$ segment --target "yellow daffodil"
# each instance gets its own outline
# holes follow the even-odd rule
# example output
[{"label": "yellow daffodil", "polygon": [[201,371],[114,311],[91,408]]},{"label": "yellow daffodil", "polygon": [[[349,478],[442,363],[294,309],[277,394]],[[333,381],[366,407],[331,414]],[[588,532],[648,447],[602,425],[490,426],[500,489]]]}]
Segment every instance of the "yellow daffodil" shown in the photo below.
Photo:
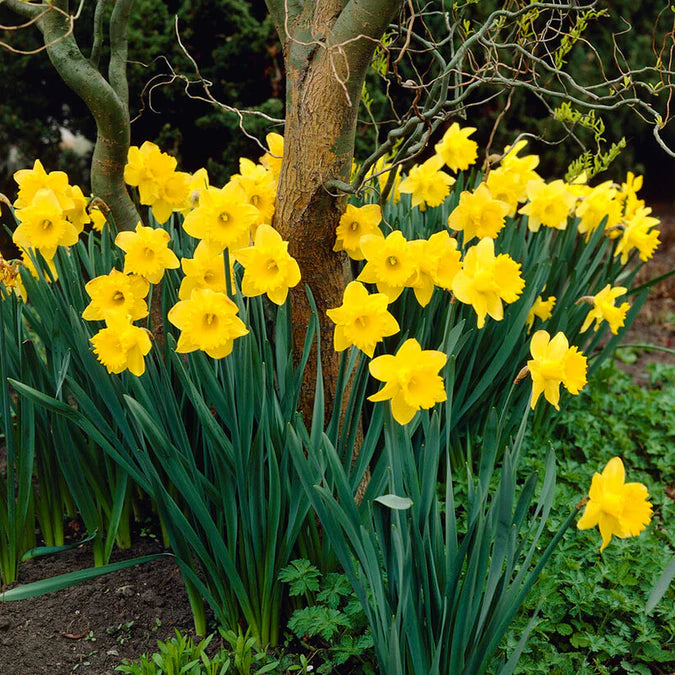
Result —
[{"label": "yellow daffodil", "polygon": [[409,244],[416,262],[417,272],[413,280],[408,284],[413,290],[420,305],[424,307],[429,303],[436,285],[447,290],[451,288],[454,277],[461,268],[461,254],[457,248],[457,242],[445,230],[434,234],[427,240],[412,240]]},{"label": "yellow daffodil", "polygon": [[520,274],[520,265],[506,254],[494,255],[494,241],[486,237],[466,251],[463,262],[463,268],[455,276],[452,283],[452,291],[460,302],[472,305],[477,315],[477,326],[480,330],[484,326],[486,314],[498,321],[503,319],[503,302],[512,303],[516,301],[524,288],[524,282]]},{"label": "yellow daffodil", "polygon": [[51,190],[58,201],[60,210],[66,210],[74,206],[69,194],[70,190],[69,180],[67,174],[61,171],[46,172],[40,160],[35,159],[33,169],[23,169],[15,172],[13,176],[19,187],[17,198],[14,204],[15,209],[21,209],[31,204],[38,191],[45,189]]},{"label": "yellow daffodil", "polygon": [[498,233],[505,226],[505,218],[511,209],[508,204],[493,198],[489,188],[482,182],[474,192],[464,191],[460,194],[459,204],[450,214],[448,218],[448,225],[450,229],[463,231],[465,243],[476,237],[480,239],[485,237],[496,238]]},{"label": "yellow daffodil", "polygon": [[386,295],[381,293],[369,294],[363,284],[357,281],[353,281],[348,284],[344,291],[343,298],[343,303],[340,307],[327,310],[328,317],[336,324],[334,334],[334,348],[338,353],[353,345],[372,358],[377,343],[385,337],[393,335],[400,330],[398,322],[387,310],[389,301]]},{"label": "yellow daffodil", "polygon": [[442,170],[443,160],[439,155],[434,155],[423,163],[412,167],[407,177],[400,182],[399,189],[400,193],[410,193],[412,197],[412,207],[418,206],[421,211],[425,210],[427,206],[432,207],[439,206],[449,194],[451,186],[456,180]]},{"label": "yellow daffodil", "polygon": [[354,260],[364,260],[364,255],[360,248],[361,237],[365,235],[373,235],[384,240],[384,235],[379,227],[382,218],[381,207],[377,204],[368,204],[358,207],[349,203],[340,219],[336,232],[336,241],[333,251],[346,251],[350,258]]},{"label": "yellow daffodil", "polygon": [[587,368],[586,357],[575,347],[570,347],[566,337],[562,332],[558,332],[552,340],[548,331],[540,330],[533,335],[530,344],[530,351],[533,358],[527,362],[527,367],[531,376],[533,385],[531,400],[531,406],[533,410],[540,396],[543,392],[547,401],[559,410],[559,388],[562,383],[571,394],[577,395],[586,383],[586,372]]},{"label": "yellow daffodil", "polygon": [[92,300],[83,312],[82,316],[86,321],[103,320],[111,313],[116,313],[135,321],[148,315],[148,309],[145,299],[149,291],[149,283],[144,278],[134,274],[126,274],[114,269],[108,274],[96,277],[87,283],[84,288]]},{"label": "yellow daffodil", "polygon": [[568,217],[575,205],[576,197],[562,180],[556,180],[549,183],[542,181],[530,181],[527,186],[527,195],[529,202],[519,209],[519,213],[528,215],[528,228],[533,232],[537,232],[542,225],[561,230],[566,229]]},{"label": "yellow daffodil", "polygon": [[629,254],[633,248],[638,249],[640,260],[645,261],[652,257],[659,244],[659,230],[652,229],[660,222],[658,218],[650,216],[651,208],[646,207],[638,209],[631,219],[626,221],[621,237],[617,245],[614,255],[621,255],[621,263],[626,264]]},{"label": "yellow daffodil", "polygon": [[541,296],[538,296],[533,305],[530,309],[526,321],[526,325],[529,333],[531,329],[535,319],[538,318],[544,321],[548,320],[551,317],[553,308],[557,299],[553,296],[549,296],[545,302]]},{"label": "yellow daffodil", "polygon": [[173,269],[178,268],[180,264],[176,256],[168,247],[170,236],[168,232],[162,229],[155,229],[143,226],[139,221],[134,232],[127,231],[121,232],[116,237],[115,244],[126,252],[124,268],[124,273],[138,274],[151,283],[156,284],[160,282],[166,269]]},{"label": "yellow daffodil", "polygon": [[625,483],[625,467],[620,457],[613,457],[604,468],[602,474],[594,473],[589,493],[589,498],[583,514],[577,524],[578,529],[588,529],[598,526],[602,539],[600,552],[610,543],[612,536],[623,538],[639,535],[651,521],[652,505],[648,500],[649,495],[647,487],[640,483]]},{"label": "yellow daffodil", "polygon": [[269,151],[260,158],[260,163],[272,173],[275,181],[278,181],[283,160],[284,148],[284,137],[276,133],[270,133],[266,135],[266,140]]},{"label": "yellow daffodil", "polygon": [[166,222],[174,211],[179,211],[183,210],[189,200],[190,195],[191,175],[184,172],[175,171],[165,176],[162,182],[158,183],[158,197],[150,204],[153,216],[158,223],[162,224]]},{"label": "yellow daffodil", "polygon": [[500,167],[490,170],[486,180],[486,184],[493,198],[509,205],[509,210],[507,214],[510,217],[515,216],[520,201],[525,201],[527,197],[526,187],[521,186],[517,175],[504,167]]},{"label": "yellow daffodil", "polygon": [[391,400],[391,409],[394,419],[400,424],[408,424],[419,409],[428,409],[433,407],[435,403],[445,401],[447,397],[442,378],[438,373],[447,361],[447,356],[442,352],[434,350],[422,350],[416,339],[407,339],[395,355],[383,355],[372,360],[369,365],[370,374],[376,379],[385,382],[385,386],[367,399],[374,402]]},{"label": "yellow daffodil", "polygon": [[237,183],[231,182],[221,189],[210,187],[202,190],[199,200],[199,206],[188,213],[183,224],[183,228],[190,236],[208,241],[211,245],[222,250],[228,248],[232,251],[248,246],[250,239],[250,228],[257,222],[259,215],[258,209],[247,202],[246,193]]},{"label": "yellow daffodil", "polygon": [[594,296],[588,296],[581,298],[579,302],[585,301],[593,306],[589,311],[580,330],[581,333],[585,332],[591,325],[595,321],[594,331],[596,332],[604,319],[609,323],[611,332],[616,335],[620,327],[624,325],[626,315],[630,305],[626,301],[617,307],[615,303],[618,297],[624,295],[628,290],[624,287],[612,287],[609,283],[598,293]]},{"label": "yellow daffodil", "polygon": [[385,239],[372,235],[367,235],[361,238],[361,248],[367,262],[356,280],[368,283],[376,283],[379,292],[386,294],[392,303],[397,299],[405,287],[413,282],[417,271],[415,256],[408,242],[400,231],[394,230]]},{"label": "yellow daffodil", "polygon": [[144,357],[151,350],[151,341],[147,330],[133,325],[128,318],[120,314],[108,314],[106,321],[106,327],[102,329],[90,339],[98,360],[105,366],[109,373],[120,373],[127,369],[136,376],[141,376],[145,371]]},{"label": "yellow daffodil", "polygon": [[621,186],[621,190],[617,198],[623,202],[623,215],[626,220],[630,220],[640,209],[645,208],[645,202],[637,197],[637,193],[642,188],[643,182],[643,177],[639,175],[637,176],[628,170],[626,180]]},{"label": "yellow daffodil", "polygon": [[124,170],[124,180],[128,185],[138,187],[141,205],[150,205],[159,200],[161,187],[174,172],[178,161],[168,154],[162,152],[157,145],[149,141],[145,141],[140,147],[130,146],[128,153],[128,160]]},{"label": "yellow daffodil", "polygon": [[606,216],[605,230],[611,228],[620,222],[622,209],[620,201],[616,199],[617,191],[610,180],[590,189],[587,194],[580,199],[575,212],[580,219],[578,227],[578,233],[586,235],[587,241],[594,230],[598,227]]},{"label": "yellow daffodil", "polygon": [[20,224],[13,233],[13,241],[22,249],[38,249],[47,260],[53,258],[58,246],[67,246],[74,245],[78,239],[78,232],[74,225],[66,219],[56,196],[52,190],[47,188],[41,188],[34,195],[29,205],[16,211],[15,215]]},{"label": "yellow daffodil", "polygon": [[477,158],[477,151],[478,147],[477,143],[469,138],[477,129],[473,127],[460,128],[459,124],[455,122],[451,125],[435,148],[436,153],[441,156],[444,163],[454,172],[465,170],[475,162]]},{"label": "yellow daffodil", "polygon": [[519,188],[521,196],[519,199],[524,202],[528,183],[531,181],[540,181],[541,177],[536,173],[535,169],[539,163],[539,157],[535,155],[518,156],[519,152],[527,145],[527,140],[520,140],[512,146],[505,147],[503,156],[499,167],[508,172],[515,180]]},{"label": "yellow daffodil", "polygon": [[247,202],[258,210],[258,215],[253,225],[253,229],[261,224],[271,224],[275,209],[276,189],[277,185],[272,172],[261,165],[256,164],[245,158],[240,158],[240,173],[233,176],[231,180],[239,185],[245,193]]},{"label": "yellow daffodil", "polygon": [[168,320],[182,331],[175,350],[180,353],[187,353],[199,350],[205,351],[210,357],[218,359],[223,358],[231,353],[234,340],[248,333],[248,329],[237,315],[238,309],[236,305],[226,294],[215,292],[210,289],[194,289],[189,300],[181,300],[168,312]]},{"label": "yellow daffodil", "polygon": [[[182,268],[185,275],[179,289],[179,300],[186,300],[190,298],[193,290],[197,288],[208,288],[217,292],[227,292],[227,287],[225,273],[224,253],[218,248],[211,247],[206,241],[201,241],[196,248],[192,259],[185,258],[181,259]],[[234,281],[233,258],[230,258],[231,272],[231,280]],[[235,286],[233,282],[231,285],[234,290]]]},{"label": "yellow daffodil", "polygon": [[300,269],[296,261],[288,252],[288,242],[282,240],[278,232],[268,225],[262,224],[257,229],[253,246],[242,249],[236,252],[237,261],[246,269],[242,281],[242,291],[244,295],[251,297],[266,294],[271,301],[279,305],[285,302],[289,289],[297,285],[301,279]]}]

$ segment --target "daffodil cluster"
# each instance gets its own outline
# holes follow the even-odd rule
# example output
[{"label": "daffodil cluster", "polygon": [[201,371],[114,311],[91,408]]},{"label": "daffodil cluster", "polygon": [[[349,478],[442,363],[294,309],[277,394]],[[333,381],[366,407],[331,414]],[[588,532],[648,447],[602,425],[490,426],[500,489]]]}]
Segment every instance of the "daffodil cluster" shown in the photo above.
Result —
[{"label": "daffodil cluster", "polygon": [[[56,279],[56,270],[53,264],[53,258],[59,246],[69,247],[75,244],[85,225],[91,223],[92,219],[87,210],[88,201],[78,186],[70,185],[67,174],[61,171],[46,172],[40,160],[35,160],[33,168],[20,170],[14,173],[14,178],[18,185],[18,195],[14,203],[15,213],[18,225],[13,234],[13,241],[21,251],[24,263],[36,277],[37,275],[31,256],[39,252],[48,264],[52,276]],[[99,215],[96,222],[100,222]]]}]

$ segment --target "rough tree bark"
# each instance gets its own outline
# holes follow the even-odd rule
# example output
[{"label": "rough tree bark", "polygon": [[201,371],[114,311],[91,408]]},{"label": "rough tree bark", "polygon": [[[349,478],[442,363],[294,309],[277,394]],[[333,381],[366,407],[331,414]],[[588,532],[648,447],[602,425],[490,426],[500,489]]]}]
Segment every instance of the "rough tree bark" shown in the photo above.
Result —
[{"label": "rough tree bark", "polygon": [[[297,287],[291,295],[294,331],[294,351],[297,358],[301,354],[310,317],[310,308],[305,296],[304,283],[310,286],[318,309],[321,332],[321,348],[327,415],[332,410],[337,374],[338,359],[332,344],[333,326],[326,316],[326,310],[340,305],[345,284],[345,257],[333,251],[336,230],[343,207],[340,197],[326,189],[325,184],[332,180],[348,182],[353,154],[358,107],[365,76],[378,41],[402,5],[401,0],[265,0],[282,42],[287,80],[284,158],[280,176],[274,225],[289,243],[289,249],[301,268],[303,287]],[[316,373],[313,368],[307,368],[300,409],[309,417]]]},{"label": "rough tree bark", "polygon": [[[128,104],[128,88],[126,74],[127,48],[126,27],[133,0],[116,0],[110,22],[110,39],[111,55],[107,80],[101,73],[94,58],[88,60],[82,53],[73,34],[67,0],[54,0],[52,9],[46,12],[43,6],[31,5],[20,0],[6,0],[6,5],[18,14],[30,18],[39,17],[35,23],[42,33],[46,51],[59,76],[85,103],[94,117],[97,128],[97,136],[91,164],[91,186],[93,194],[103,200],[110,208],[119,229],[133,229],[141,218],[127,192],[123,176],[130,140],[130,126]],[[96,16],[101,19],[104,0],[98,0]],[[101,34],[98,25],[94,32]]]}]

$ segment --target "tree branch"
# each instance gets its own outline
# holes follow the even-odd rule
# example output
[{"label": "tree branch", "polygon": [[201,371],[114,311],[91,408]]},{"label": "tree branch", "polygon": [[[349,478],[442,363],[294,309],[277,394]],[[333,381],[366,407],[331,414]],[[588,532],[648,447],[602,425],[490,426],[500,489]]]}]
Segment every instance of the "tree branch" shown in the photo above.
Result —
[{"label": "tree branch", "polygon": [[110,21],[110,45],[111,53],[108,74],[108,81],[122,103],[124,108],[128,110],[127,60],[128,53],[127,26],[133,0],[115,0],[115,4]]},{"label": "tree branch", "polygon": [[103,18],[105,7],[107,0],[96,0],[96,4],[94,17],[93,34],[93,40],[90,58],[90,62],[94,67],[98,69],[99,65],[101,49],[103,40]]}]

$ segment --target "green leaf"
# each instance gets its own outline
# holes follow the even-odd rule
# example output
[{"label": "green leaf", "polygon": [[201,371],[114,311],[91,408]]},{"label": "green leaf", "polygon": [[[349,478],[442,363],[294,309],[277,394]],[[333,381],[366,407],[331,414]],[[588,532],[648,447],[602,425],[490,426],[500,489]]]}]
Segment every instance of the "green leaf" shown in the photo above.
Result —
[{"label": "green leaf", "polygon": [[0,594],[0,601],[14,601],[27,599],[60,590],[77,584],[90,579],[133,566],[151,561],[164,556],[174,557],[168,553],[160,553],[131,559],[94,568],[89,568],[26,584],[20,585]]},{"label": "green leaf", "polygon": [[394,510],[406,510],[412,507],[413,501],[407,497],[402,497],[392,494],[386,494],[374,499],[374,501]]},{"label": "green leaf", "polygon": [[675,577],[675,556],[674,556],[657,581],[649,596],[646,607],[646,612],[649,613],[656,607],[670,585]]}]

